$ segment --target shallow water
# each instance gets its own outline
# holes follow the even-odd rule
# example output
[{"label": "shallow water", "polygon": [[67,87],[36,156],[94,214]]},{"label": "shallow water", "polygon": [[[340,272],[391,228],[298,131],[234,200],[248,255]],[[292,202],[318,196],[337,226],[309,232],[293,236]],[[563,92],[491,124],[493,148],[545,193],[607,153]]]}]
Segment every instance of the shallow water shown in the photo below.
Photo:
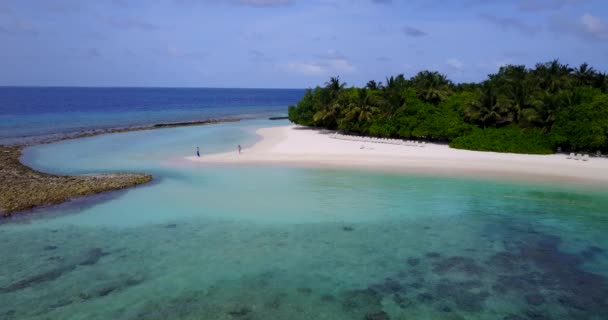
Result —
[{"label": "shallow water", "polygon": [[185,163],[179,159],[192,153],[197,144],[204,153],[232,150],[237,144],[247,145],[255,142],[254,128],[281,123],[248,120],[243,123],[116,134],[28,148],[23,160],[34,167],[57,173],[80,173],[139,170],[155,174],[156,183],[36,212],[0,226],[0,250],[3,260],[0,276],[0,299],[11,303],[0,304],[0,318],[13,319],[491,319],[603,319],[608,309],[608,193],[541,185],[530,185],[448,178],[404,176],[364,172],[274,167],[219,167]]}]

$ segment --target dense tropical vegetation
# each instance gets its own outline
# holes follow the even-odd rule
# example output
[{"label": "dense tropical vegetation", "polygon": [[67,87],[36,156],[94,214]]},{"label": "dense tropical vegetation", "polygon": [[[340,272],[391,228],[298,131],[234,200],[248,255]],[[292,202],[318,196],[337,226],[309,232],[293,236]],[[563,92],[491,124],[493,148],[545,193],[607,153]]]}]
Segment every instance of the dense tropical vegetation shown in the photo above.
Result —
[{"label": "dense tropical vegetation", "polygon": [[476,150],[527,153],[553,153],[559,148],[565,151],[584,151],[591,152],[608,150],[608,75],[597,71],[585,64],[577,68],[572,68],[556,60],[546,63],[538,64],[532,69],[516,65],[505,66],[482,82],[455,84],[438,72],[423,71],[407,80],[403,75],[391,76],[383,82],[369,81],[364,88],[348,87],[337,77],[333,77],[324,86],[308,90],[296,106],[289,106],[289,119],[296,124],[340,130],[348,133],[377,136],[449,142],[451,147]]}]

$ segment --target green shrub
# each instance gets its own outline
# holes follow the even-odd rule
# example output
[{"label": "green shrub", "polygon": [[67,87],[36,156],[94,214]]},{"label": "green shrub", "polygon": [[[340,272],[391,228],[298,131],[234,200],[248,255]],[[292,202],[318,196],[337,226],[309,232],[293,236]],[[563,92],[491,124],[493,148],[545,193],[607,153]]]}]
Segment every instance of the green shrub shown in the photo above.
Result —
[{"label": "green shrub", "polygon": [[465,135],[454,139],[450,144],[452,148],[482,151],[506,152],[513,153],[540,154],[550,154],[554,152],[554,146],[549,136],[542,133],[542,130],[535,128],[525,129],[509,126],[510,127],[496,128],[493,127],[481,129],[476,129]]},{"label": "green shrub", "polygon": [[313,94],[311,89],[307,89],[305,94],[302,99],[298,102],[297,106],[289,106],[288,111],[288,116],[290,121],[297,124],[301,125],[310,126],[314,125],[313,117],[315,113],[314,106]]},{"label": "green shrub", "polygon": [[571,106],[564,108],[558,113],[556,121],[551,131],[553,141],[559,146],[568,150],[579,150],[594,151],[600,149],[604,150],[608,149],[608,94],[594,94],[589,98],[581,99],[581,104]]}]

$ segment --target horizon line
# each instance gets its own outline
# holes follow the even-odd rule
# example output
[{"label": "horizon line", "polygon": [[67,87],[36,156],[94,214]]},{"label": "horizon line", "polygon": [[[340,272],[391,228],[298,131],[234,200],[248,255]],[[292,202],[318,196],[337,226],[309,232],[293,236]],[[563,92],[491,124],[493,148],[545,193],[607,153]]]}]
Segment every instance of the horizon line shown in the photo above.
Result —
[{"label": "horizon line", "polygon": [[238,89],[261,90],[305,90],[309,88],[283,88],[261,87],[205,87],[185,86],[181,87],[175,86],[94,86],[72,85],[0,85],[0,88],[88,88],[92,89],[96,88],[113,89]]}]

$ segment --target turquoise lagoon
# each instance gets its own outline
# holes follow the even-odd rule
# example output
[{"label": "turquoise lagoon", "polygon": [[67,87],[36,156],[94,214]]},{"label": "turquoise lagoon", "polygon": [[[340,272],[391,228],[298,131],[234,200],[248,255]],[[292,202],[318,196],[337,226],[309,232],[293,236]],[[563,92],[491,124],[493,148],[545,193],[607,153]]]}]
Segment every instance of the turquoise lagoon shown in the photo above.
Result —
[{"label": "turquoise lagoon", "polygon": [[452,178],[407,176],[373,172],[256,166],[231,167],[196,164],[181,160],[200,146],[203,154],[235,150],[236,144],[249,145],[256,142],[255,128],[285,123],[258,120],[217,125],[114,134],[33,147],[26,150],[22,161],[38,169],[63,175],[123,171],[151,172],[157,178],[149,185],[79,200],[12,219],[0,225],[0,319],[604,319],[608,311],[608,195],[607,190],[575,189],[567,187]]}]

